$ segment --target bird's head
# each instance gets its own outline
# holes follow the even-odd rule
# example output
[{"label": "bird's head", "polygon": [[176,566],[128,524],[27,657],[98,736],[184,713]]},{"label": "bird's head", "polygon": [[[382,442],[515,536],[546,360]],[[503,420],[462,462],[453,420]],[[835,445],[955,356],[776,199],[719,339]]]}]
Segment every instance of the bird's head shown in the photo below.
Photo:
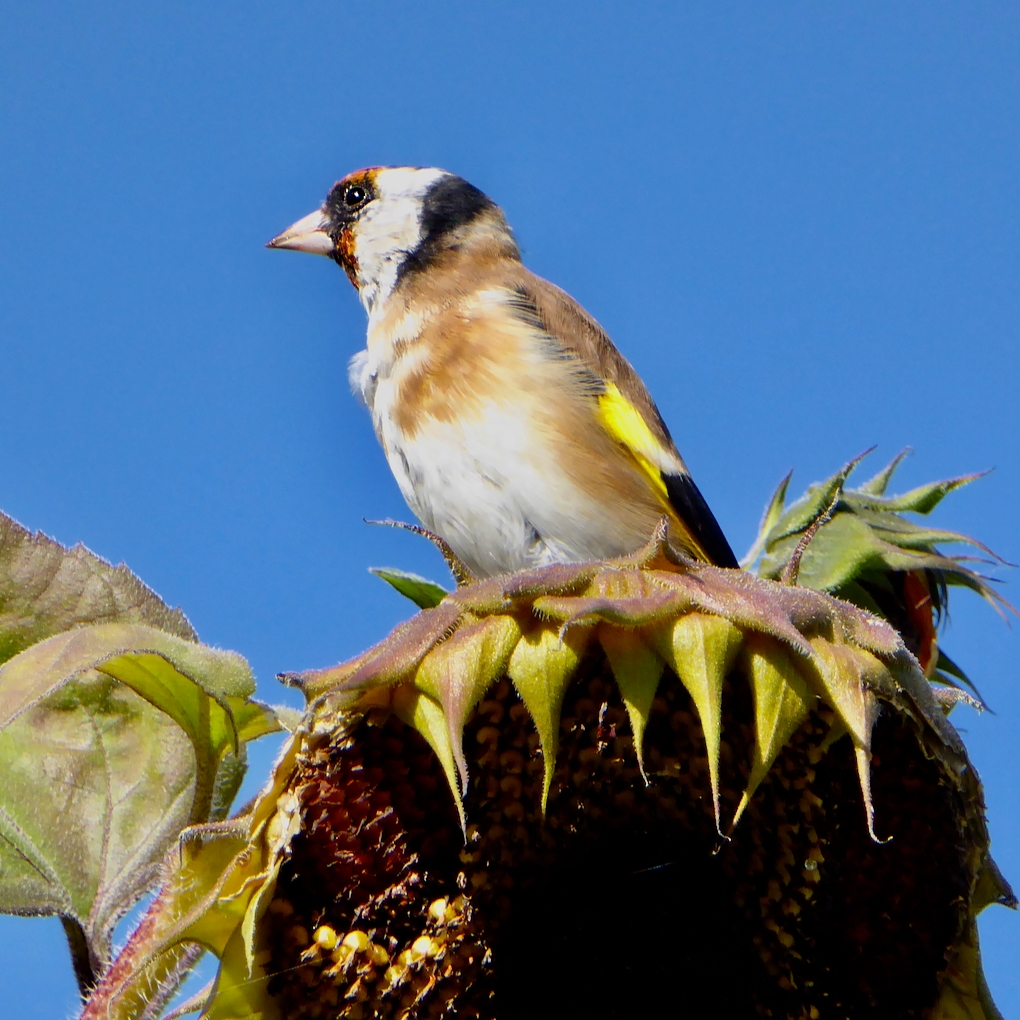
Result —
[{"label": "bird's head", "polygon": [[297,250],[330,257],[344,269],[369,313],[408,277],[431,269],[453,254],[484,245],[501,256],[519,258],[517,246],[498,206],[481,191],[458,176],[436,168],[376,167],[352,172],[334,185],[320,208],[301,219],[268,243],[268,247]]}]

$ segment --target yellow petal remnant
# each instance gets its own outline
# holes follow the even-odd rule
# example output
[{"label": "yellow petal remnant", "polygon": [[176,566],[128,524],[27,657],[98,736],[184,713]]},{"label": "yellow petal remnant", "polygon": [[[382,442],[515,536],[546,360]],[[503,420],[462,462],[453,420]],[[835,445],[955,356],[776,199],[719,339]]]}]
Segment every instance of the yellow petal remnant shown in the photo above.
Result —
[{"label": "yellow petal remnant", "polygon": [[690,694],[700,717],[706,743],[716,825],[718,830],[720,819],[719,792],[719,766],[722,720],[722,691],[725,678],[732,668],[743,641],[743,633],[725,618],[701,613],[690,613],[680,617],[669,631],[662,635],[659,645],[669,664]]},{"label": "yellow petal remnant", "polygon": [[400,687],[393,696],[393,709],[396,715],[420,733],[428,742],[440,762],[456,804],[462,828],[466,830],[466,817],[464,812],[461,788],[458,782],[458,773],[447,720],[439,703],[420,691],[407,687]]},{"label": "yellow petal remnant", "polygon": [[665,668],[665,662],[646,642],[637,631],[601,624],[598,631],[599,641],[606,654],[628,713],[641,774],[647,785],[648,779],[645,769],[643,749],[644,733],[658,685]]},{"label": "yellow petal remnant", "polygon": [[468,777],[462,738],[464,721],[497,677],[504,672],[508,660],[521,635],[520,627],[513,617],[496,615],[462,627],[449,639],[436,647],[420,664],[413,685],[441,704],[445,714],[453,757],[460,776],[462,792],[466,792]]},{"label": "yellow petal remnant", "polygon": [[774,639],[755,634],[749,638],[745,647],[745,659],[754,702],[755,740],[751,773],[730,827],[731,831],[735,828],[748,803],[782,749],[807,717],[815,698],[796,665],[790,652]]},{"label": "yellow petal remnant", "polygon": [[870,766],[871,756],[871,735],[878,716],[879,706],[873,690],[888,683],[889,671],[878,658],[863,649],[815,637],[811,641],[821,682],[819,693],[835,710],[840,721],[850,733],[855,749],[855,755],[869,834],[877,840],[874,829],[874,809],[871,790]]},{"label": "yellow petal remnant", "polygon": [[581,628],[569,629],[561,638],[556,628],[540,626],[524,634],[511,656],[507,672],[535,722],[542,748],[544,775],[540,810],[545,811],[556,759],[560,714],[564,693],[579,663],[590,634],[589,630]]}]

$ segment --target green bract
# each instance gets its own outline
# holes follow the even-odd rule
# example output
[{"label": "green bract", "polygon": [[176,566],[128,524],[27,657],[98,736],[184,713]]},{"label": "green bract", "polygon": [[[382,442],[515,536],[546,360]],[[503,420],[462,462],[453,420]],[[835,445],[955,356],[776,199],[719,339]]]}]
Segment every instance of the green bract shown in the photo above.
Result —
[{"label": "green bract", "polygon": [[927,515],[950,493],[983,476],[972,474],[924,485],[899,496],[886,496],[887,486],[908,451],[904,451],[874,477],[855,489],[846,487],[847,478],[862,458],[857,458],[827,480],[810,486],[806,494],[788,507],[784,504],[790,476],[781,481],[764,515],[757,539],[744,562],[750,565],[760,558],[759,577],[780,579],[812,525],[818,526],[803,550],[796,583],[833,594],[893,622],[928,675],[954,688],[959,680],[974,689],[964,672],[936,645],[935,630],[950,586],[973,589],[999,610],[1013,610],[983,574],[974,569],[974,556],[943,553],[939,545],[963,545],[978,549],[989,565],[1003,560],[977,540],[957,532],[927,526],[902,516],[906,513]]}]

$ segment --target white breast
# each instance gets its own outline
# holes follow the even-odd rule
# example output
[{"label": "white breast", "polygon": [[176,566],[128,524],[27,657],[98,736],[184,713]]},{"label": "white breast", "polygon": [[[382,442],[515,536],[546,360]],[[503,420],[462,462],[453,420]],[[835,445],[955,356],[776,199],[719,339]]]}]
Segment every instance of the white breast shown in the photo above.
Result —
[{"label": "white breast", "polygon": [[546,448],[525,408],[516,410],[506,404],[492,406],[465,422],[430,421],[410,440],[397,429],[390,412],[396,389],[389,378],[380,377],[366,360],[358,377],[359,389],[372,414],[374,427],[405,500],[424,526],[442,536],[472,572],[483,577],[533,566],[621,555],[632,550],[606,531],[604,516],[585,494],[571,485],[557,469],[553,452]]}]

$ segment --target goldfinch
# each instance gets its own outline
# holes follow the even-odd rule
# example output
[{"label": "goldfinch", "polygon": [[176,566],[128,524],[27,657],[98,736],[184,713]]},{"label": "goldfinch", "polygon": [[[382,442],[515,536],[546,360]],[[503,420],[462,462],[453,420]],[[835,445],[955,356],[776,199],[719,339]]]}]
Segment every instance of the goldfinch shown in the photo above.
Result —
[{"label": "goldfinch", "polygon": [[645,545],[665,514],[672,547],[696,560],[736,568],[733,552],[681,458],[646,387],[595,320],[566,293],[527,270],[503,213],[489,197],[460,177],[437,168],[379,167],[354,172],[334,185],[322,206],[270,241],[268,246],[329,256],[344,269],[368,314],[367,347],[349,362],[350,385],[371,412],[374,429],[405,500],[424,525],[444,539],[473,575],[486,577],[523,568],[625,556]]}]

